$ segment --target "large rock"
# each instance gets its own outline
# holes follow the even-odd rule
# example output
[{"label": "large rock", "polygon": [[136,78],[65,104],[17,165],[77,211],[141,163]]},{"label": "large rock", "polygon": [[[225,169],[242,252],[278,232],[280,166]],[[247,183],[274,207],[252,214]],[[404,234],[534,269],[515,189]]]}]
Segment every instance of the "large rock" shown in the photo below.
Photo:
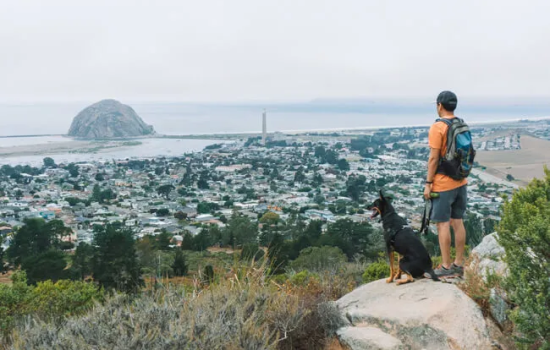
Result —
[{"label": "large rock", "polygon": [[496,274],[502,276],[506,276],[508,272],[507,266],[503,259],[505,252],[504,248],[498,243],[498,237],[497,233],[493,233],[484,237],[481,243],[473,249],[471,254],[473,258],[470,268],[474,269],[476,273],[481,274],[486,282],[487,274]]},{"label": "large rock", "polygon": [[[476,274],[482,277],[484,282],[488,283],[488,275],[493,274],[502,277],[506,277],[508,273],[508,269],[507,264],[503,260],[505,254],[505,250],[498,242],[498,237],[497,233],[493,233],[484,237],[481,243],[472,250],[472,261],[468,267],[466,272]],[[510,322],[508,318],[508,311],[511,310],[512,306],[505,291],[497,287],[490,289],[489,310],[490,314],[500,327],[504,328],[508,326]]]},{"label": "large rock", "polygon": [[[349,325],[338,332],[341,341],[353,350],[377,348],[371,344],[387,344],[387,348],[377,345],[379,349],[398,349],[400,341],[406,349],[414,350],[475,349],[491,349],[491,340],[485,320],[479,307],[455,285],[425,280],[418,280],[412,283],[399,286],[380,280],[362,286],[338,300],[336,304]],[[371,328],[378,328],[380,332],[373,332]]]},{"label": "large rock", "polygon": [[372,327],[345,327],[338,331],[337,334],[342,344],[347,346],[352,349],[390,350],[400,350],[404,349],[403,343],[396,338],[384,332],[378,328]]},{"label": "large rock", "polygon": [[110,138],[131,137],[149,135],[154,133],[153,127],[144,123],[143,121],[130,106],[122,104],[115,100],[103,100],[86,108],[75,117],[68,133],[69,136],[91,139],[101,139]]}]

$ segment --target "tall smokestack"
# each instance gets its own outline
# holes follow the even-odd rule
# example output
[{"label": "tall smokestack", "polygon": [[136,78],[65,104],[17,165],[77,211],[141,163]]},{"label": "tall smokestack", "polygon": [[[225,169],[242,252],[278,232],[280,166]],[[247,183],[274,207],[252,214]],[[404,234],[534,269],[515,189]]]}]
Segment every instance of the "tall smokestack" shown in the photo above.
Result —
[{"label": "tall smokestack", "polygon": [[266,146],[267,132],[267,117],[265,109],[264,109],[262,121],[262,145]]}]

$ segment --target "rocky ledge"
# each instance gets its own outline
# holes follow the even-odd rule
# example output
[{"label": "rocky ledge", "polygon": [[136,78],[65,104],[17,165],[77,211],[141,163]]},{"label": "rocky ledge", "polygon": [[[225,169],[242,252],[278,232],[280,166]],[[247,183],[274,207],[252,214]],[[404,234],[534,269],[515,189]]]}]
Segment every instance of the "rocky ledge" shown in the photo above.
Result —
[{"label": "rocky ledge", "polygon": [[347,325],[338,331],[338,336],[342,344],[353,350],[372,349],[388,350],[409,349],[413,350],[476,349],[493,349],[493,344],[487,323],[478,305],[467,296],[455,285],[427,280],[418,280],[413,283],[399,286],[388,284],[382,279],[362,286],[335,302]]}]

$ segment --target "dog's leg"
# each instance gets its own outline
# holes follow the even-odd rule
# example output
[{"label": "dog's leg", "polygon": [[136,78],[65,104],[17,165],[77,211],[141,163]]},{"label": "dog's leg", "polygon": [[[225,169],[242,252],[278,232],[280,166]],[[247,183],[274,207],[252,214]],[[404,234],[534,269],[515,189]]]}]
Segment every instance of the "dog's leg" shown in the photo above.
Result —
[{"label": "dog's leg", "polygon": [[402,275],[402,271],[400,267],[400,263],[401,259],[402,258],[400,254],[398,254],[398,261],[396,270],[394,275],[394,279],[396,280],[400,279]]},{"label": "dog's leg", "polygon": [[405,278],[396,281],[397,286],[398,285],[405,284],[407,283],[414,282],[414,278],[409,273],[405,272],[406,276]]},{"label": "dog's leg", "polygon": [[394,252],[392,251],[390,251],[388,255],[389,256],[390,272],[390,276],[387,280],[386,278],[386,283],[390,283],[393,282],[394,278],[395,271],[394,270]]}]

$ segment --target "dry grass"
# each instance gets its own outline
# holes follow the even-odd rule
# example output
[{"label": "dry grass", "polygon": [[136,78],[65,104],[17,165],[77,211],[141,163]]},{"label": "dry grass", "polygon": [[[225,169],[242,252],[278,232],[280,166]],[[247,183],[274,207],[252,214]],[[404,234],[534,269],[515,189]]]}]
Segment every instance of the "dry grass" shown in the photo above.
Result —
[{"label": "dry grass", "polygon": [[287,281],[282,284],[275,283],[266,272],[268,267],[251,264],[247,266],[234,266],[213,284],[205,286],[195,279],[192,292],[174,284],[150,290],[137,299],[132,300],[124,296],[111,297],[104,305],[99,305],[83,317],[73,317],[56,324],[31,319],[14,332],[10,349],[234,349],[266,350],[273,349],[294,349],[315,350],[325,348],[337,329],[342,326],[342,319],[334,304],[327,302],[348,292],[355,284],[345,282],[340,274],[313,277],[298,285]]},{"label": "dry grass", "polygon": [[525,181],[530,181],[534,178],[544,178],[543,165],[550,165],[550,152],[547,151],[550,149],[550,141],[548,141],[527,135],[521,135],[521,145],[522,149],[518,150],[496,151],[490,151],[478,152],[476,156],[476,161],[492,170],[490,173],[501,178],[505,178],[506,174],[510,174],[516,178]]}]

